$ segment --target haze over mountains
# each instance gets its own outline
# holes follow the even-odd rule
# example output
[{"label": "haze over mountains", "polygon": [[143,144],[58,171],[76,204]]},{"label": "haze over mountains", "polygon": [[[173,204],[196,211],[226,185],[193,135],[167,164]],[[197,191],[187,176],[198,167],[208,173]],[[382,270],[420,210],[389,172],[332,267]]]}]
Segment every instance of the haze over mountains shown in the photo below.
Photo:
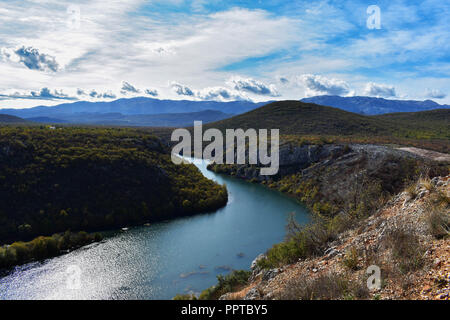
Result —
[{"label": "haze over mountains", "polygon": [[[25,109],[0,109],[0,114],[6,114],[19,117],[30,121],[44,123],[108,125],[135,126],[153,126],[172,127],[192,125],[194,119],[208,123],[224,119],[256,109],[273,101],[255,103],[250,101],[219,102],[215,101],[165,100],[141,97],[126,99],[120,99],[108,102],[91,102],[83,101],[61,104],[53,107],[41,106]],[[448,105],[442,105],[430,100],[423,101],[405,100],[391,100],[379,98],[365,97],[318,96],[304,99],[300,101],[326,106],[330,106],[354,113],[368,115],[376,115],[388,113],[427,111],[435,109],[445,109],[450,108]]]},{"label": "haze over mountains", "polygon": [[431,100],[420,101],[412,100],[392,100],[388,99],[362,96],[346,97],[326,95],[318,96],[302,99],[301,102],[313,103],[326,106],[329,106],[356,113],[370,115],[375,115],[388,113],[425,111],[429,110],[450,108],[450,105],[441,105]]}]

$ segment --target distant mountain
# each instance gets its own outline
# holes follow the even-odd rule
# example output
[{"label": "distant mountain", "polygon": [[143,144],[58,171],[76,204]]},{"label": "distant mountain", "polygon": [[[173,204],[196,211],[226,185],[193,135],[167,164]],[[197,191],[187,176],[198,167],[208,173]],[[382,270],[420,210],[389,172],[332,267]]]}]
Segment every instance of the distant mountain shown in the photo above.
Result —
[{"label": "distant mountain", "polygon": [[431,100],[420,101],[410,100],[391,100],[387,99],[361,96],[347,97],[324,95],[322,96],[318,96],[302,99],[301,102],[314,103],[320,105],[329,106],[356,113],[362,114],[373,115],[400,112],[410,112],[425,111],[435,109],[441,109],[450,108],[450,105],[441,105]]},{"label": "distant mountain", "polygon": [[27,121],[50,124],[58,124],[67,123],[70,121],[59,119],[47,117],[33,117],[31,118],[26,118]]},{"label": "distant mountain", "polygon": [[72,103],[66,103],[51,107],[45,106],[41,106],[25,109],[0,109],[0,114],[8,114],[18,116],[24,118],[43,117],[47,117],[59,119],[65,119],[65,116],[81,113],[119,113],[125,115],[143,115],[173,113],[181,113],[198,112],[208,110],[220,111],[229,114],[240,114],[256,108],[268,102],[258,103],[247,101],[221,102],[211,101],[166,100],[155,99],[143,97],[136,97],[138,98],[123,99],[107,102],[92,102],[80,101]]},{"label": "distant mountain", "polygon": [[0,114],[0,123],[7,124],[19,123],[23,123],[27,122],[27,121],[23,119],[16,116],[14,116],[6,114]]},{"label": "distant mountain", "polygon": [[179,127],[192,126],[194,121],[202,121],[203,123],[207,123],[224,119],[231,117],[233,114],[227,114],[219,111],[209,110],[204,111],[185,113],[145,114],[139,115],[124,115],[120,113],[78,113],[61,115],[61,119],[45,117],[37,117],[27,118],[27,120],[40,123],[55,124],[81,124],[98,125],[121,126],[140,126],[163,127]]}]

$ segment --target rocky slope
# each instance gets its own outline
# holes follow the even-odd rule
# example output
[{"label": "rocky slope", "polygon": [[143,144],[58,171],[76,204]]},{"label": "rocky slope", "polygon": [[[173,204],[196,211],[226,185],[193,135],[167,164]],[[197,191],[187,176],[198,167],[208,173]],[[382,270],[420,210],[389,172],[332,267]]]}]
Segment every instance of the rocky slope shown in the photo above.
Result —
[{"label": "rocky slope", "polygon": [[[226,294],[222,299],[409,299],[433,298],[447,299],[449,290],[449,255],[450,243],[448,238],[450,221],[448,163],[420,153],[373,145],[348,145],[327,144],[301,146],[283,145],[280,149],[280,170],[277,176],[259,176],[259,166],[211,165],[209,169],[270,186],[294,197],[308,205],[319,223],[304,233],[297,228],[297,240],[288,240],[281,246],[276,246],[254,261],[249,285],[238,292]],[[382,281],[381,289],[377,291],[368,291],[366,269],[372,265],[380,266]]]},{"label": "rocky slope", "polygon": [[[225,294],[221,299],[340,299],[439,299],[448,300],[450,296],[450,243],[448,226],[450,186],[450,175],[429,180],[423,179],[411,188],[395,196],[374,214],[340,235],[336,240],[328,244],[324,254],[271,270],[261,270],[256,262],[265,256],[257,257],[251,268],[253,272],[249,285],[238,292]],[[381,289],[367,290],[367,268],[372,265],[381,267]],[[437,228],[438,217],[446,217],[447,225],[442,224]]]},{"label": "rocky slope", "polygon": [[355,197],[362,197],[362,191],[378,193],[378,196],[398,193],[404,185],[405,181],[417,175],[426,168],[432,171],[431,175],[445,174],[446,169],[444,163],[440,164],[424,158],[416,154],[383,146],[371,145],[343,145],[333,144],[294,146],[286,143],[280,147],[280,168],[277,176],[263,176],[259,174],[260,167],[245,165],[210,165],[208,168],[218,173],[226,173],[249,181],[261,183],[291,195],[311,206],[315,205],[328,208],[330,214],[336,214],[341,211],[344,203],[348,204],[352,201],[356,201]]}]

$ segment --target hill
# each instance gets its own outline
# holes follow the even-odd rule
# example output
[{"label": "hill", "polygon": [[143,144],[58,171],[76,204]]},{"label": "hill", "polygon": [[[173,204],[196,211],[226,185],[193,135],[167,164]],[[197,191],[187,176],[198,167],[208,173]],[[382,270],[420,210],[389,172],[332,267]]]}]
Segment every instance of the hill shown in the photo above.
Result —
[{"label": "hill", "polygon": [[172,163],[169,151],[160,140],[144,131],[125,129],[76,128],[68,127],[52,130],[42,127],[25,127],[19,128],[6,126],[0,128],[0,243],[10,241],[31,239],[36,236],[45,235],[71,230],[95,231],[145,223],[214,210],[226,204],[227,200],[227,193],[225,188],[205,178],[195,166],[191,165],[178,166]]},{"label": "hill", "polygon": [[221,129],[232,128],[241,128],[245,129],[252,128],[279,128],[281,134],[288,135],[374,135],[384,136],[405,134],[412,130],[411,121],[415,124],[421,119],[426,119],[420,126],[420,130],[424,130],[435,137],[450,138],[450,133],[447,119],[450,117],[450,110],[445,109],[418,113],[396,114],[381,116],[366,116],[345,111],[336,108],[295,101],[282,101],[272,103],[252,111],[224,120],[209,124],[207,127],[213,127]]},{"label": "hill", "polygon": [[0,114],[0,124],[10,124],[19,123],[23,123],[27,122],[27,121],[23,119],[16,116],[5,114]]},{"label": "hill", "polygon": [[298,141],[304,141],[304,139],[343,142],[390,144],[396,144],[412,146],[429,149],[441,152],[449,152],[450,126],[449,128],[450,109],[435,110],[415,113],[395,114],[380,116],[367,116],[344,111],[340,109],[295,101],[282,101],[272,103],[241,115],[205,125],[205,128],[216,128],[223,130],[230,128],[280,129],[280,134]]},{"label": "hill", "polygon": [[321,105],[334,107],[351,112],[369,115],[373,115],[400,112],[412,112],[425,111],[435,109],[450,108],[448,105],[441,105],[431,100],[420,101],[412,100],[397,100],[362,96],[348,97],[324,95],[322,96],[317,96],[303,99],[300,101],[307,103],[313,103]]}]

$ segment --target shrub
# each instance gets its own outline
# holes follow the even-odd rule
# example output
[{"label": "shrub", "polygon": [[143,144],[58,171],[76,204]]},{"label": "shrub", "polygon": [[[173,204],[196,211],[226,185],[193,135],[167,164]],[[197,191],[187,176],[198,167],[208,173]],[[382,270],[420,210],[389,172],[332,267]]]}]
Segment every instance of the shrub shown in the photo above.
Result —
[{"label": "shrub", "polygon": [[99,234],[90,235],[85,232],[80,232],[75,234],[68,231],[62,235],[60,234],[55,234],[50,237],[46,237],[42,236],[28,242],[15,242],[8,246],[0,247],[0,269],[5,268],[9,268],[13,266],[23,264],[35,260],[43,260],[58,255],[63,251],[68,249],[77,248],[95,241],[101,241],[103,237]]},{"label": "shrub", "polygon": [[399,270],[401,273],[405,274],[411,271],[415,271],[423,267],[424,263],[423,255],[425,251],[419,240],[419,238],[412,230],[408,230],[405,226],[400,227],[395,227],[388,231],[386,236],[384,239],[385,245],[392,250],[393,257],[397,261]]},{"label": "shrub", "polygon": [[405,190],[408,195],[411,199],[415,199],[417,197],[418,193],[417,188],[417,184],[415,183],[411,184],[405,189]]},{"label": "shrub", "polygon": [[351,282],[346,276],[335,273],[321,274],[317,277],[312,279],[308,276],[305,275],[290,281],[283,292],[280,297],[283,300],[329,300],[344,299],[367,298],[369,294],[365,281],[359,279],[355,282]]},{"label": "shrub", "polygon": [[197,300],[197,297],[193,294],[178,294],[172,299],[175,300]]},{"label": "shrub", "polygon": [[435,238],[440,239],[448,237],[450,233],[450,214],[448,210],[444,207],[428,206],[427,208],[426,221],[428,225],[430,232]]},{"label": "shrub", "polygon": [[358,251],[356,250],[357,249],[353,247],[347,251],[342,262],[348,269],[353,270],[357,270],[358,266],[358,261],[359,263],[358,256],[359,258]]},{"label": "shrub", "polygon": [[332,233],[326,220],[315,216],[315,221],[309,225],[305,226],[299,225],[295,220],[293,215],[291,214],[288,221],[287,228],[287,236],[285,241],[275,245],[267,251],[265,258],[258,261],[258,266],[264,269],[276,268],[281,265],[293,263],[299,259],[303,259],[312,256],[320,254],[323,250],[325,244],[333,238],[334,234]]},{"label": "shrub", "polygon": [[431,180],[428,176],[424,176],[426,177],[422,177],[418,180],[418,184],[421,188],[422,187],[431,192],[435,189],[435,188]]},{"label": "shrub", "polygon": [[217,275],[218,284],[205,290],[200,294],[199,299],[202,300],[214,300],[219,298],[226,293],[234,291],[244,286],[248,283],[248,280],[251,275],[251,271],[241,270],[233,270],[231,273],[225,276],[221,275]]}]

